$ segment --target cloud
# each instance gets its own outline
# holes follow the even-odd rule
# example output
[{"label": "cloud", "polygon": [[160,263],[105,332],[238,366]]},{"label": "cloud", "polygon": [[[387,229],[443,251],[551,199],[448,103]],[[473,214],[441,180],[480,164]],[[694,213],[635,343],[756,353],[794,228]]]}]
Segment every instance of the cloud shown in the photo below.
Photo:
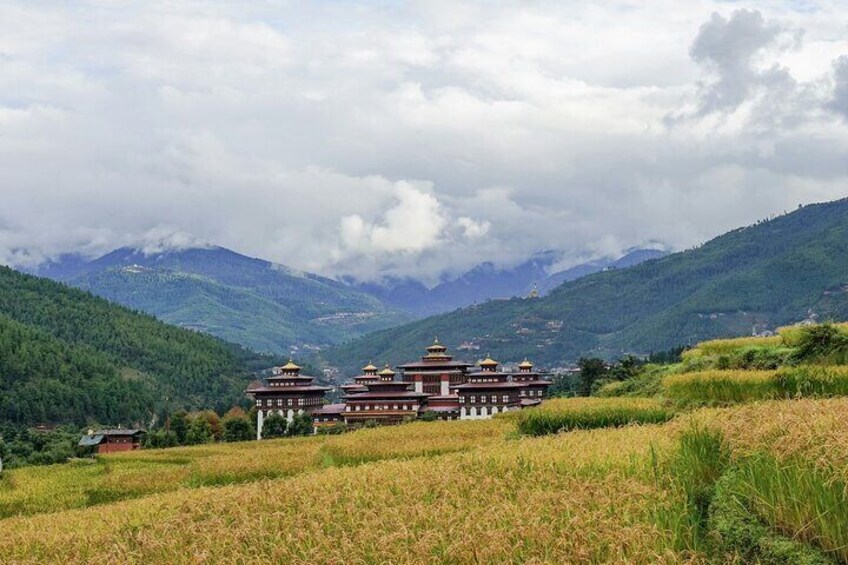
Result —
[{"label": "cloud", "polygon": [[782,83],[791,83],[792,79],[787,70],[774,65],[764,69],[757,68],[757,55],[777,42],[784,29],[774,22],[766,22],[760,11],[736,10],[728,19],[717,13],[712,14],[710,20],[702,25],[690,49],[691,56],[694,61],[709,66],[716,74],[716,80],[702,86],[700,105],[701,115],[713,112],[735,110],[751,96],[751,91],[756,88],[780,88]]},{"label": "cloud", "polygon": [[412,253],[419,252],[437,245],[447,222],[438,200],[432,195],[406,182],[397,182],[395,186],[396,205],[386,211],[379,222],[367,222],[358,215],[343,216],[339,229],[342,244],[345,248],[364,253]]},{"label": "cloud", "polygon": [[552,250],[562,257],[562,264],[658,240],[678,249],[800,204],[845,196],[848,183],[848,121],[832,118],[848,114],[848,67],[843,39],[848,15],[836,0],[824,0],[805,10],[793,2],[753,0],[741,11],[722,1],[668,0],[638,4],[614,0],[591,4],[506,2],[294,3],[282,9],[275,3],[174,3],[155,0],[117,11],[108,3],[13,2],[0,4],[0,262],[23,264],[73,250],[95,255],[125,244],[155,249],[215,243],[306,271],[358,277],[409,276],[431,281],[485,261],[514,265],[536,252]]},{"label": "cloud", "polygon": [[840,56],[834,63],[834,76],[835,82],[832,99],[830,105],[832,110],[842,115],[844,118],[848,119],[848,56]]}]

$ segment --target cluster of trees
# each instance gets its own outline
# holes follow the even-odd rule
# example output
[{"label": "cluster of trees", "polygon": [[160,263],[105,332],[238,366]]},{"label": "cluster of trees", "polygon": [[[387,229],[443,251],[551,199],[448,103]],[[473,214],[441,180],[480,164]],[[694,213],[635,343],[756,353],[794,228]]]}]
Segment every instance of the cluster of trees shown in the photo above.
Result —
[{"label": "cluster of trees", "polygon": [[145,438],[145,447],[156,448],[172,447],[182,445],[193,445],[223,441],[227,442],[246,441],[254,439],[256,435],[255,428],[249,415],[241,407],[233,407],[222,416],[211,410],[188,412],[181,410],[174,413],[166,418],[162,427],[148,431]]},{"label": "cluster of trees", "polygon": [[[235,406],[220,417],[214,410],[198,411],[194,412],[178,411],[165,418],[163,426],[148,431],[145,440],[145,447],[159,448],[220,442],[250,441],[256,438],[255,411],[245,412],[241,407]],[[273,438],[310,435],[313,431],[313,420],[309,414],[305,413],[294,417],[293,421],[289,422],[282,416],[274,414],[265,419],[263,425],[263,438],[269,439]]]},{"label": "cluster of trees", "polygon": [[45,465],[62,463],[74,456],[79,454],[77,446],[81,433],[79,429],[72,426],[63,426],[55,429],[43,430],[8,424],[3,424],[0,428],[0,456],[4,468],[12,468],[30,465]]},{"label": "cluster of trees", "polygon": [[578,371],[573,373],[558,375],[553,376],[553,383],[549,390],[550,396],[593,396],[601,387],[610,382],[627,380],[637,376],[648,362],[648,360],[628,355],[615,362],[608,363],[602,359],[593,357],[583,357],[578,362]]},{"label": "cluster of trees", "polygon": [[81,426],[91,422],[106,422],[143,426],[150,425],[156,415],[181,409],[192,410],[211,408],[220,413],[235,405],[248,405],[243,391],[251,379],[251,370],[270,366],[280,360],[250,352],[207,335],[167,325],[150,316],[113,304],[82,291],[45,279],[25,275],[5,267],[0,267],[0,421],[19,425],[70,424]]}]

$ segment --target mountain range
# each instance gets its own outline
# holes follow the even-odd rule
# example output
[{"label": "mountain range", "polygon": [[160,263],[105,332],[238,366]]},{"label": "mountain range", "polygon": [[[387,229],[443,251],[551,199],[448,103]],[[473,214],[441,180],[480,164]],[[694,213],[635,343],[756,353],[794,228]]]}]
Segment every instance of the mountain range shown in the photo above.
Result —
[{"label": "mountain range", "polygon": [[535,287],[540,294],[545,295],[561,284],[601,270],[628,267],[643,261],[663,256],[668,253],[659,249],[634,248],[627,250],[622,257],[605,257],[582,263],[564,270],[555,270],[560,255],[552,251],[543,252],[514,267],[500,267],[490,262],[481,263],[459,277],[446,280],[431,288],[413,279],[388,279],[376,284],[350,282],[354,286],[379,298],[388,305],[421,317],[447,312],[491,299],[527,296]]},{"label": "mountain range", "polygon": [[848,199],[806,206],[783,216],[730,232],[693,249],[640,263],[628,268],[607,270],[567,281],[543,297],[493,300],[369,335],[324,353],[324,362],[344,369],[368,359],[398,362],[416,358],[435,335],[460,355],[471,357],[489,353],[505,361],[517,361],[527,356],[548,366],[572,363],[579,357],[592,355],[610,359],[629,353],[646,354],[717,337],[769,332],[778,326],[808,319],[848,319]]},{"label": "mountain range", "polygon": [[319,349],[374,330],[390,327],[411,320],[412,316],[385,306],[378,298],[325,277],[297,271],[268,261],[248,257],[221,247],[206,247],[150,253],[132,248],[121,248],[94,260],[86,261],[72,254],[42,265],[33,273],[61,281],[123,305],[152,314],[164,321],[183,327],[205,332],[261,352],[286,354]]},{"label": "mountain range", "polygon": [[481,264],[456,279],[447,280],[432,288],[408,279],[383,281],[379,284],[366,284],[350,280],[341,282],[243,255],[221,247],[184,248],[152,253],[133,248],[120,248],[91,261],[77,255],[65,255],[41,265],[31,273],[66,283],[128,307],[149,313],[164,321],[186,328],[205,332],[260,352],[300,355],[321,350],[376,330],[393,327],[430,314],[446,312],[490,299],[527,295],[537,282],[542,295],[564,281],[604,269],[621,267],[664,254],[657,250],[634,249],[617,259],[600,259],[551,275],[558,256],[551,252],[540,254],[514,268],[499,268],[490,263]]}]

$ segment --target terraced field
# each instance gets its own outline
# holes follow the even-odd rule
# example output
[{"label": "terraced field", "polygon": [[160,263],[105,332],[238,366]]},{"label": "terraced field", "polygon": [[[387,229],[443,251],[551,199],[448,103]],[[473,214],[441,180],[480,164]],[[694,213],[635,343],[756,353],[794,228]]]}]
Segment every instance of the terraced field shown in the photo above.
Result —
[{"label": "terraced field", "polygon": [[[312,563],[560,563],[572,562],[661,563],[698,562],[848,563],[848,398],[842,397],[843,368],[797,357],[803,343],[790,344],[782,337],[759,341],[709,343],[689,352],[680,365],[659,369],[661,395],[649,398],[552,399],[544,407],[486,421],[423,423],[359,431],[345,435],[145,451],[103,457],[96,462],[14,470],[0,478],[0,562],[142,563],[263,562]],[[774,367],[738,365],[777,356],[785,360]],[[833,359],[834,351],[824,351],[821,358]]]}]

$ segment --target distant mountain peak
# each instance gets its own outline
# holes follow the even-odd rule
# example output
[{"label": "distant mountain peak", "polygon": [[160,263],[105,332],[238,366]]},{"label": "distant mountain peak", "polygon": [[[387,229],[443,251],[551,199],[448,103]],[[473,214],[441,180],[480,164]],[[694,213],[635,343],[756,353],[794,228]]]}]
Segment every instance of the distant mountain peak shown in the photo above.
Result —
[{"label": "distant mountain peak", "polygon": [[215,248],[216,246],[205,240],[193,234],[167,227],[158,227],[150,230],[143,235],[140,241],[135,248],[140,252],[146,256],[159,255],[174,251],[178,252],[193,249],[204,249]]}]

